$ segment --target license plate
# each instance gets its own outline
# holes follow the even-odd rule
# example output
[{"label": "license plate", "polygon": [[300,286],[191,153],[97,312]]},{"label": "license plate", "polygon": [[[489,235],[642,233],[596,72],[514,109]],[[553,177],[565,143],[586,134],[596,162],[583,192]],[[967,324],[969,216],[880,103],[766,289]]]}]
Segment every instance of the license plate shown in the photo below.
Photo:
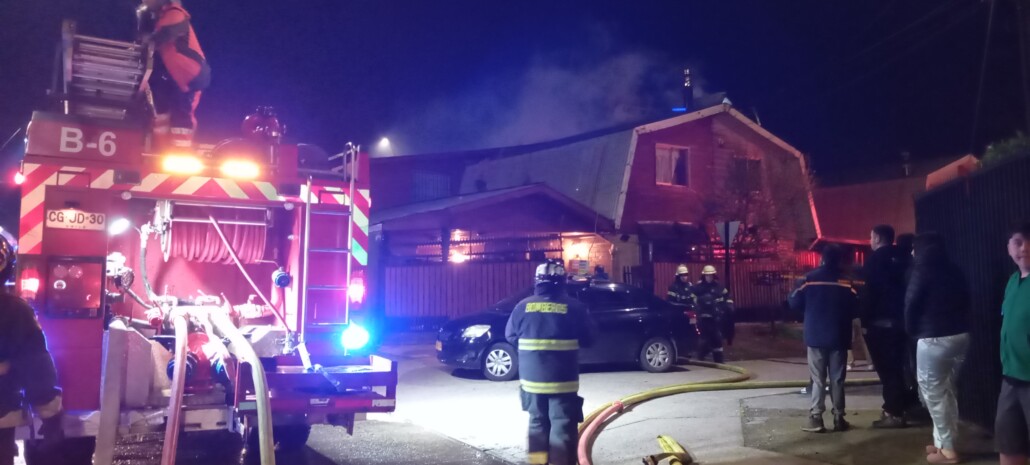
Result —
[{"label": "license plate", "polygon": [[436,341],[435,346],[436,351],[442,351],[443,346],[441,341]]},{"label": "license plate", "polygon": [[46,224],[47,228],[64,229],[91,230],[105,230],[106,216],[103,214],[86,212],[74,209],[61,209],[59,210],[46,210]]}]

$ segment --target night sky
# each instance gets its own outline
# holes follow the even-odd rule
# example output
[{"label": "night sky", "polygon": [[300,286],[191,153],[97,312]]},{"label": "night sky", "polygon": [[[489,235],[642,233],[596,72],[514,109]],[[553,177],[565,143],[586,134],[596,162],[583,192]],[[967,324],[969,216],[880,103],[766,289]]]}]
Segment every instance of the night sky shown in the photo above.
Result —
[{"label": "night sky", "polygon": [[[937,0],[828,2],[824,0],[632,1],[574,1],[184,0],[215,74],[199,110],[202,138],[213,139],[233,135],[242,116],[256,105],[276,105],[293,141],[314,142],[333,152],[350,140],[368,145],[386,135],[394,142],[396,153],[416,153],[519,144],[561,137],[627,122],[665,118],[680,101],[681,68],[691,66],[702,93],[726,91],[736,107],[812,157],[816,171],[841,171],[853,166],[897,161],[903,149],[918,159],[982,151],[987,142],[1012,135],[1024,126],[1017,24],[1012,2],[998,2],[978,127],[973,136],[973,119],[989,4],[978,0]],[[83,33],[126,39],[132,37],[134,3],[129,0],[1,0],[0,17],[0,144],[44,103],[61,18],[77,18]],[[3,150],[3,169],[13,166],[20,143]]]}]

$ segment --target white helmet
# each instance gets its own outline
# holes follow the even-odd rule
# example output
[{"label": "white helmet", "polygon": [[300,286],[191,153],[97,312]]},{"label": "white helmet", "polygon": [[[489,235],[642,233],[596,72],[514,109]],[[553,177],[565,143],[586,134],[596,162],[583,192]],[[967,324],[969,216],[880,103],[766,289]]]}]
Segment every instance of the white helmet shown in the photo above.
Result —
[{"label": "white helmet", "polygon": [[711,265],[707,265],[703,267],[701,274],[704,275],[713,275],[717,274],[716,268]]},{"label": "white helmet", "polygon": [[689,271],[688,267],[684,264],[680,264],[676,269],[676,271],[675,275],[678,276],[689,275]]},{"label": "white helmet", "polygon": [[566,271],[563,263],[559,260],[550,259],[536,267],[535,278],[537,283],[564,283],[566,279]]}]

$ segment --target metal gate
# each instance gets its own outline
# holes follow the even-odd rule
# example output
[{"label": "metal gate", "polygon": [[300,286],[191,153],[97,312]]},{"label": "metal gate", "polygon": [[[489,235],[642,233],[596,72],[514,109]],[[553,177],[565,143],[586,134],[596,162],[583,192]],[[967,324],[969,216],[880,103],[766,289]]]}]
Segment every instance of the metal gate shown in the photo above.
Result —
[{"label": "metal gate", "polygon": [[917,197],[916,202],[917,232],[935,231],[943,235],[953,258],[965,271],[972,293],[971,346],[959,383],[959,401],[962,418],[992,430],[1000,384],[999,335],[1001,319],[1000,311],[1004,287],[1015,267],[1006,252],[1007,228],[1019,221],[1030,221],[1030,157],[1023,157],[979,172],[972,176],[959,179]]}]

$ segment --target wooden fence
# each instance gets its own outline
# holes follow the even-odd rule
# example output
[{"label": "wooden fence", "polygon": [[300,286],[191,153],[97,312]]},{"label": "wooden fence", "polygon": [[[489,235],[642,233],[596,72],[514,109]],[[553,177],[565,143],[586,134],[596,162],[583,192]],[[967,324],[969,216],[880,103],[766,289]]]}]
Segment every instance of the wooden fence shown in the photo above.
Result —
[{"label": "wooden fence", "polygon": [[453,318],[481,311],[504,298],[533,285],[533,275],[537,262],[489,263],[469,263],[428,264],[407,266],[391,266],[386,268],[386,283],[384,307],[386,318],[432,319]]}]

